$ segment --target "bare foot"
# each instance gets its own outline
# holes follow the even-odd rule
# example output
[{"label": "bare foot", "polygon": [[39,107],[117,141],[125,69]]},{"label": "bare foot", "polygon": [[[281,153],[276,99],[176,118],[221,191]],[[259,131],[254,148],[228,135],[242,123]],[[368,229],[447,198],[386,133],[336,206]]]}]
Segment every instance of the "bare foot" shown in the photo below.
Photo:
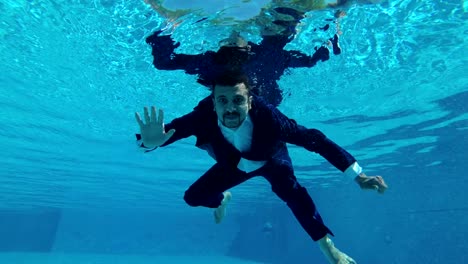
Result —
[{"label": "bare foot", "polygon": [[321,250],[326,257],[330,264],[358,264],[352,258],[348,256],[344,253],[337,249],[331,239],[327,236],[326,236],[318,241]]},{"label": "bare foot", "polygon": [[225,216],[226,212],[226,207],[228,203],[232,198],[232,196],[231,192],[227,191],[223,193],[224,197],[219,207],[215,209],[214,213],[215,223],[217,224],[221,223],[221,222]]}]

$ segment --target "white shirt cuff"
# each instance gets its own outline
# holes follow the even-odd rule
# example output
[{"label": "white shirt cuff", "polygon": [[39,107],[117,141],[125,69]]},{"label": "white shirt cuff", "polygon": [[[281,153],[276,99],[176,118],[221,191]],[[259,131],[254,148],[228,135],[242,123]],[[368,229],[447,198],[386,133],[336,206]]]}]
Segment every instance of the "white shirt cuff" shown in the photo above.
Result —
[{"label": "white shirt cuff", "polygon": [[349,166],[343,173],[349,177],[354,180],[355,177],[362,173],[362,169],[357,162],[355,162]]}]

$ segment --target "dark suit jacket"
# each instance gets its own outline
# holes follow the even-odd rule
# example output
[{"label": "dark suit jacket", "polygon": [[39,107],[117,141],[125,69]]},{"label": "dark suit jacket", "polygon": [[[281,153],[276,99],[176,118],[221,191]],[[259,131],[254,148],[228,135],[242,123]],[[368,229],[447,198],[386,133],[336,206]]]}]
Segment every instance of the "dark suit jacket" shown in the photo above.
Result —
[{"label": "dark suit jacket", "polygon": [[249,112],[253,125],[253,131],[251,149],[246,152],[240,152],[224,138],[219,127],[211,95],[201,101],[192,112],[180,117],[165,125],[165,130],[176,129],[175,134],[162,146],[166,146],[178,140],[192,136],[197,137],[196,146],[207,151],[218,163],[232,168],[236,168],[241,158],[257,161],[267,161],[272,162],[290,159],[287,149],[286,143],[294,144],[321,155],[337,168],[343,172],[356,160],[349,153],[326,137],[323,133],[316,129],[309,129],[297,124],[294,120],[287,117],[274,107],[265,103],[260,97],[253,96],[252,108]]}]

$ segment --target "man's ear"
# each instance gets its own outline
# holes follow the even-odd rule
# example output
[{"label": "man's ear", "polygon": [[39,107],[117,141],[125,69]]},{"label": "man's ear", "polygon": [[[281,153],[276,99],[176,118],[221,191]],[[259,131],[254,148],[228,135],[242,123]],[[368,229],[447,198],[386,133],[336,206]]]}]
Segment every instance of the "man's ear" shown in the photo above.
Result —
[{"label": "man's ear", "polygon": [[253,96],[249,96],[248,99],[248,109],[250,110],[251,109],[251,105],[253,100]]}]

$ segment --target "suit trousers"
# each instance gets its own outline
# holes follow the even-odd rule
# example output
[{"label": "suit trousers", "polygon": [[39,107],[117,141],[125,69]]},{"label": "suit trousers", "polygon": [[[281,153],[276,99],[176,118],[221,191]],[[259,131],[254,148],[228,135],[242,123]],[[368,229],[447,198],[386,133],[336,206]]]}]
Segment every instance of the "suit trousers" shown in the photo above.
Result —
[{"label": "suit trousers", "polygon": [[223,192],[238,185],[251,178],[257,176],[262,176],[271,184],[272,190],[279,198],[285,202],[292,211],[296,218],[304,229],[315,242],[328,234],[334,235],[325,225],[312,199],[305,188],[300,185],[295,177],[291,161],[290,159],[282,159],[274,158],[269,161],[261,168],[252,172],[247,173],[237,168],[233,168],[217,163],[188,188],[185,194],[184,199],[189,206],[201,206],[211,208],[216,208],[220,206],[224,197]]}]

